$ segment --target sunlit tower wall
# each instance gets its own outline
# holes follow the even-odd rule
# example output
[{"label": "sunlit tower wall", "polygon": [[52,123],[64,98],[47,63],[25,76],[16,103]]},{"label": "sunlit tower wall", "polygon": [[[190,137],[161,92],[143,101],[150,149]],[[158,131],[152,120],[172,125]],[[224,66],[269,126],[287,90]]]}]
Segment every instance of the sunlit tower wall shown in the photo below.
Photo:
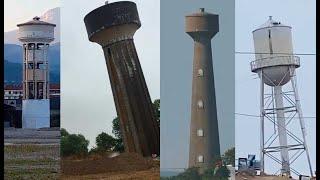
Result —
[{"label": "sunlit tower wall", "polygon": [[144,77],[135,47],[133,39],[134,34],[141,25],[136,5],[135,3],[127,1],[118,1],[120,2],[108,3],[92,11],[85,16],[84,20],[88,35],[90,41],[100,44],[103,49],[104,53],[115,104],[118,116],[120,120],[120,125],[126,152],[133,152],[142,154],[144,156],[151,156],[155,154],[159,155],[160,151],[160,140],[159,127],[155,116],[155,112]]},{"label": "sunlit tower wall", "polygon": [[[294,162],[304,153],[306,156],[311,175],[312,177],[312,171],[310,159],[306,141],[306,132],[298,92],[296,76],[296,68],[300,68],[300,58],[293,55],[292,36],[291,27],[273,20],[270,16],[268,21],[253,31],[253,36],[255,52],[255,61],[251,61],[251,71],[258,74],[260,81],[260,128],[261,132],[260,137],[260,145],[261,171],[265,173],[265,158],[267,157],[279,164],[278,173],[289,175],[293,174],[300,175],[299,171],[295,169]],[[270,128],[266,127],[270,122],[275,129],[270,133]],[[299,127],[298,132],[293,127],[293,123],[297,123]],[[287,89],[282,88],[287,84]]]},{"label": "sunlit tower wall", "polygon": [[201,173],[207,168],[211,166],[215,157],[220,155],[220,149],[217,114],[214,79],[212,56],[211,40],[215,34],[219,31],[219,26],[218,15],[205,12],[204,8],[200,8],[198,12],[185,16],[185,30],[187,34],[189,34],[194,41],[194,48],[192,90],[190,133],[189,162],[189,167],[198,167]]},{"label": "sunlit tower wall", "polygon": [[22,112],[22,128],[37,128],[50,127],[50,111],[49,88],[49,77],[48,54],[49,45],[54,39],[54,27],[57,25],[41,21],[39,17],[35,17],[30,21],[17,25],[19,28],[18,39],[22,42],[23,54],[23,89]]}]

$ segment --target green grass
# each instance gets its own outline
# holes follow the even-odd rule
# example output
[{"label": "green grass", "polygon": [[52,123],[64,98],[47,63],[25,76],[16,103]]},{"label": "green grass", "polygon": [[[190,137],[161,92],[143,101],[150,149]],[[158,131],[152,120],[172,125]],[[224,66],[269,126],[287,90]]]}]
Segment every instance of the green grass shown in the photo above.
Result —
[{"label": "green grass", "polygon": [[59,146],[55,145],[45,145],[47,146],[41,145],[6,145],[4,148],[4,152],[7,153],[28,153],[32,152],[47,151],[51,151],[53,149],[59,149]]},{"label": "green grass", "polygon": [[59,170],[60,166],[59,159],[59,145],[8,145],[4,147],[5,160],[4,161],[4,179],[12,180],[37,179],[41,180],[43,179],[48,180],[55,179],[59,179]]},{"label": "green grass", "polygon": [[23,169],[11,170],[4,169],[4,179],[11,180],[21,180],[28,179],[32,180],[34,179],[41,180],[50,179],[48,180],[54,179],[58,179],[59,175],[59,173],[51,170],[50,168],[38,168],[36,169]]}]

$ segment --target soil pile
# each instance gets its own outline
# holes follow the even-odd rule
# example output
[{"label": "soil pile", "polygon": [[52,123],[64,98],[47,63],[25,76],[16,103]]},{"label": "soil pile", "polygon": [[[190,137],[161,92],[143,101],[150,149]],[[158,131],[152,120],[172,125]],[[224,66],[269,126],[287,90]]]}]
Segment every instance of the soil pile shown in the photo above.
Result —
[{"label": "soil pile", "polygon": [[93,156],[95,157],[90,156],[86,158],[80,159],[74,160],[76,159],[62,159],[61,164],[61,170],[64,175],[78,175],[97,174],[113,172],[121,172],[140,171],[158,167],[159,162],[155,161],[150,158],[145,158],[138,154],[132,153],[123,153],[118,156],[110,158],[108,155],[100,156],[101,157]]}]

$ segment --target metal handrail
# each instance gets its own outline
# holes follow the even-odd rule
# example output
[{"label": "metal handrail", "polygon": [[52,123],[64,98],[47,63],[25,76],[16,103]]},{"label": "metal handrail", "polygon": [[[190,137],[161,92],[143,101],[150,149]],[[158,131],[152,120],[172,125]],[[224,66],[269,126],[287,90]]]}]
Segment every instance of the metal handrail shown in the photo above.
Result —
[{"label": "metal handrail", "polygon": [[252,71],[254,72],[255,70],[260,69],[266,67],[276,66],[287,65],[293,65],[297,67],[301,66],[300,65],[300,58],[297,56],[269,56],[271,57],[267,57],[255,60],[255,61],[250,62],[251,70]]}]

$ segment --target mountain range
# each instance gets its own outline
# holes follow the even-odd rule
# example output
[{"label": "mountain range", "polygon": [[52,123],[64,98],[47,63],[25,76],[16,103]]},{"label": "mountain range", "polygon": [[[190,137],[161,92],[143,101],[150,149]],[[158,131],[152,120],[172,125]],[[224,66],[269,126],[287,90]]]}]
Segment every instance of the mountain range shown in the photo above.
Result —
[{"label": "mountain range", "polygon": [[[21,83],[22,81],[22,48],[20,45],[12,44],[4,44],[4,82],[7,84],[12,84]],[[60,43],[57,43],[50,46],[49,47],[48,55],[49,67],[49,74],[50,82],[59,83],[60,81]]]}]

